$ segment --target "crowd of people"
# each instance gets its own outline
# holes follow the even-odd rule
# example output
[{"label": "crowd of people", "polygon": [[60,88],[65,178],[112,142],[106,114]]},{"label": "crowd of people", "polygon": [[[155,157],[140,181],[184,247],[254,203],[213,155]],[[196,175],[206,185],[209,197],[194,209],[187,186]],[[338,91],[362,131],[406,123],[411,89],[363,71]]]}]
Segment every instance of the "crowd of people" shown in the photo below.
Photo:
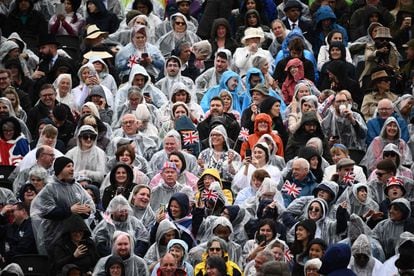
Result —
[{"label": "crowd of people", "polygon": [[173,275],[205,276],[301,275],[414,275],[414,159],[414,4],[413,0],[315,0],[311,1],[287,0],[168,0],[1,0],[0,5],[0,220],[0,275],[25,275],[20,256],[48,256],[48,275],[168,276]]}]

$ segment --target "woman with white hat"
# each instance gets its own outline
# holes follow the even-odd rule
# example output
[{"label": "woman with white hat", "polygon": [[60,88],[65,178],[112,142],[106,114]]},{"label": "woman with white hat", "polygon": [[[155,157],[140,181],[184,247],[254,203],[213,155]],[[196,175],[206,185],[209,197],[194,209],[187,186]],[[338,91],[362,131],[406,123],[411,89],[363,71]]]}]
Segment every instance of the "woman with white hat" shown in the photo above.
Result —
[{"label": "woman with white hat", "polygon": [[247,28],[245,31],[244,36],[240,41],[246,46],[237,48],[233,56],[234,64],[237,68],[241,76],[245,75],[248,69],[252,67],[252,62],[253,58],[260,55],[266,58],[270,64],[273,60],[273,59],[269,51],[261,48],[261,43],[263,43],[265,39],[263,30],[260,28]]}]

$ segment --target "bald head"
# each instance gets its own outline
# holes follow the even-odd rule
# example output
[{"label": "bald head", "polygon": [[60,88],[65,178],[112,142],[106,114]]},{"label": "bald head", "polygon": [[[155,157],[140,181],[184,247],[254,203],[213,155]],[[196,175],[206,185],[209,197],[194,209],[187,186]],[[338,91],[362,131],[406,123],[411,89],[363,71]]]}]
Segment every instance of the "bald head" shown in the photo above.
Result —
[{"label": "bald head", "polygon": [[36,152],[36,156],[37,164],[42,167],[46,169],[49,169],[52,165],[55,158],[54,151],[55,150],[51,147],[47,145],[41,145]]},{"label": "bald head", "polygon": [[377,110],[378,110],[379,117],[383,119],[387,119],[389,117],[393,114],[394,108],[392,101],[388,99],[383,99],[378,102]]},{"label": "bald head", "polygon": [[300,181],[304,180],[307,176],[309,172],[310,166],[309,162],[306,159],[302,158],[296,158],[292,163],[292,175],[294,178],[295,179]]},{"label": "bald head", "polygon": [[160,262],[161,274],[163,276],[173,276],[177,268],[177,262],[175,257],[170,253],[166,253],[162,258]]}]

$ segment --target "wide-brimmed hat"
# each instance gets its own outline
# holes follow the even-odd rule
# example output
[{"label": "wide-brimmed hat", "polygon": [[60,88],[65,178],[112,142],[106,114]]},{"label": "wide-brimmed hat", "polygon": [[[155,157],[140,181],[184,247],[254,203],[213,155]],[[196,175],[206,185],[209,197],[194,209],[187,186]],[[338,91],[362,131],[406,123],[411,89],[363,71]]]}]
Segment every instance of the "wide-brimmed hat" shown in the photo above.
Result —
[{"label": "wide-brimmed hat", "polygon": [[53,44],[57,46],[60,46],[60,44],[56,39],[55,35],[51,34],[44,34],[46,35],[41,35],[39,38],[38,47],[49,44]]},{"label": "wide-brimmed hat", "polygon": [[392,37],[390,33],[390,29],[387,27],[382,27],[382,26],[377,28],[377,33],[375,35],[374,39],[379,38],[383,38],[392,39]]},{"label": "wide-brimmed hat", "polygon": [[103,59],[112,58],[113,56],[109,53],[106,51],[89,51],[83,55],[84,58],[89,60],[95,57],[98,58]]},{"label": "wide-brimmed hat", "polygon": [[391,79],[391,78],[385,70],[382,70],[372,73],[371,77],[371,81],[374,83],[382,80],[386,80]]},{"label": "wide-brimmed hat", "polygon": [[254,87],[250,89],[250,93],[253,93],[251,92],[256,91],[264,95],[265,96],[269,96],[269,91],[267,87],[263,84],[259,84],[261,83],[258,84]]},{"label": "wide-brimmed hat", "polygon": [[298,8],[301,12],[302,10],[302,6],[300,2],[296,0],[288,0],[285,5],[283,11],[284,9],[284,13],[285,12],[290,9],[293,8]]},{"label": "wide-brimmed hat", "polygon": [[247,28],[244,33],[244,37],[241,39],[241,43],[244,44],[245,44],[246,40],[252,38],[260,38],[260,41],[261,43],[264,42],[264,33],[262,29],[261,28],[257,28],[249,27],[251,28]]},{"label": "wide-brimmed hat", "polygon": [[101,35],[108,36],[108,32],[101,31],[97,25],[93,24],[93,25],[88,26],[86,35],[86,39],[94,39],[100,36]]}]

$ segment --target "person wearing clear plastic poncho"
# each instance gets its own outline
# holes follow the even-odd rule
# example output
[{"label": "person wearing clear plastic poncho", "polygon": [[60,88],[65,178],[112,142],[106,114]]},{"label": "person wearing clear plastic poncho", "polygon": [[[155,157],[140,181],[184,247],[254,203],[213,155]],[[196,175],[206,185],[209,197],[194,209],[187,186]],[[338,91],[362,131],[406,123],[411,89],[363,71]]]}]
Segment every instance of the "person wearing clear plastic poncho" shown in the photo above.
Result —
[{"label": "person wearing clear plastic poncho", "polygon": [[133,66],[129,75],[128,83],[121,87],[118,91],[115,96],[114,108],[115,112],[119,107],[123,105],[127,99],[128,91],[132,86],[136,86],[140,89],[144,96],[145,103],[154,105],[158,108],[167,102],[167,98],[162,91],[159,90],[155,85],[151,83],[151,78],[149,74],[143,66],[137,64],[133,65]]},{"label": "person wearing clear plastic poncho", "polygon": [[142,222],[132,215],[132,210],[127,200],[121,195],[116,195],[110,202],[106,210],[106,215],[104,215],[104,219],[96,226],[93,232],[93,236],[99,253],[103,256],[110,254],[111,247],[113,246],[113,240],[110,239],[116,231],[123,231],[129,234],[133,239],[134,246],[132,247],[135,254],[140,256],[144,255],[148,248],[149,236],[149,232],[142,223]]},{"label": "person wearing clear plastic poncho", "polygon": [[92,199],[89,195],[73,178],[74,172],[74,164],[72,160],[64,156],[56,159],[54,165],[55,176],[39,193],[33,201],[31,207],[30,215],[32,219],[32,223],[38,249],[40,254],[46,254],[46,251],[60,235],[63,226],[62,221],[74,214],[78,214],[84,219],[88,218],[90,214],[95,213],[95,205]]},{"label": "person wearing clear plastic poncho", "polygon": [[209,225],[205,225],[205,240],[206,241],[191,249],[189,254],[192,262],[196,264],[202,261],[202,256],[204,252],[208,249],[208,242],[215,236],[219,237],[225,241],[227,246],[228,259],[233,262],[237,264],[241,267],[242,261],[242,248],[239,244],[234,241],[235,235],[233,227],[229,219],[223,216],[218,216],[212,221],[210,221]]},{"label": "person wearing clear plastic poncho", "polygon": [[188,171],[193,172],[197,171],[197,162],[196,158],[192,155],[184,151],[181,151],[181,137],[179,133],[175,130],[170,130],[165,136],[163,140],[163,148],[159,151],[154,154],[151,159],[149,163],[150,167],[150,171],[155,175],[159,171],[160,171],[163,166],[165,162],[169,160],[168,157],[170,153],[175,151],[179,151],[183,154],[185,158]]},{"label": "person wearing clear plastic poncho", "polygon": [[165,58],[169,57],[172,50],[178,45],[180,41],[187,41],[193,44],[201,40],[195,33],[187,29],[188,23],[186,16],[178,12],[172,15],[171,15],[170,19],[172,30],[161,37],[159,39],[156,46],[158,46],[161,52]]},{"label": "person wearing clear plastic poncho", "polygon": [[274,205],[277,209],[280,215],[285,209],[283,197],[281,193],[277,188],[278,183],[271,178],[265,177],[261,185],[256,192],[256,196],[246,200],[240,207],[244,209],[253,217],[257,217],[257,211],[259,207],[261,201],[268,200],[273,200]]},{"label": "person wearing clear plastic poncho", "polygon": [[104,178],[106,171],[106,165],[107,159],[104,151],[97,146],[97,138],[98,134],[92,126],[88,125],[84,125],[80,127],[77,138],[77,146],[68,151],[66,155],[70,158],[74,160],[75,165],[75,169],[76,175],[81,175],[86,176],[90,178],[94,181],[101,182]]},{"label": "person wearing clear plastic poncho", "polygon": [[108,256],[101,258],[96,265],[92,275],[95,276],[106,276],[105,269],[105,264],[107,260],[113,256],[118,256],[122,258],[125,269],[125,276],[150,276],[149,272],[144,260],[138,256],[133,253],[134,244],[134,240],[132,236],[125,232],[120,231],[116,231],[110,238],[113,245],[112,248],[112,254]]}]

